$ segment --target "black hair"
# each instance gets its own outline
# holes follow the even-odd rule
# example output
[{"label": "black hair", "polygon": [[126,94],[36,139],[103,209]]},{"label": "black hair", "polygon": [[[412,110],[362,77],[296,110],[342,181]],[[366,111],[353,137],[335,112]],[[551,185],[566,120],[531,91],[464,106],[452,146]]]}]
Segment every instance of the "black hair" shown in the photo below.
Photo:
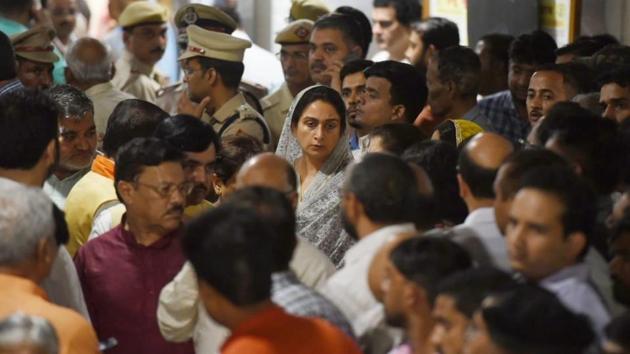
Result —
[{"label": "black hair", "polygon": [[134,99],[128,99],[118,103],[109,117],[107,123],[106,131],[103,139],[102,150],[109,158],[115,158],[119,148],[134,138],[152,136],[158,124],[169,116],[169,115],[157,106],[144,100]]},{"label": "black hair", "polygon": [[622,156],[618,152],[623,149],[616,130],[616,124],[610,120],[602,119],[574,102],[559,102],[552,107],[537,129],[537,139],[544,146],[552,137],[560,146],[564,157],[581,167],[583,176],[590,181],[599,194],[606,194],[612,192],[617,185],[620,176]]},{"label": "black hair", "polygon": [[422,15],[422,6],[419,1],[415,0],[373,0],[373,7],[393,7],[396,13],[396,17],[397,21],[403,25],[408,27],[412,23],[421,19]]},{"label": "black hair", "polygon": [[458,154],[457,148],[447,142],[428,140],[414,144],[403,153],[402,157],[405,161],[417,164],[425,170],[429,176],[434,188],[435,215],[438,219],[447,221],[453,225],[462,224],[468,213],[467,207],[459,194],[459,189],[457,179],[457,172],[456,168],[457,164]]},{"label": "black hair", "polygon": [[33,5],[33,0],[20,1],[10,0],[0,0],[0,12],[5,14],[23,11],[28,11]]},{"label": "black hair", "polygon": [[501,194],[504,200],[513,198],[517,192],[522,179],[527,172],[538,167],[547,166],[567,166],[566,161],[561,157],[552,151],[544,149],[523,149],[515,152],[504,161],[505,170],[504,177],[500,186]]},{"label": "black hair", "polygon": [[537,72],[544,71],[551,71],[560,74],[563,78],[563,84],[569,86],[575,90],[576,94],[582,94],[596,91],[594,74],[590,68],[584,64],[571,62],[573,63],[558,64],[550,63],[540,65],[536,70]]},{"label": "black hair", "polygon": [[484,267],[466,269],[460,272],[455,273],[444,279],[440,282],[437,291],[437,295],[447,295],[453,298],[455,303],[457,310],[470,319],[479,308],[483,300],[489,295],[513,289],[517,284],[510,274],[493,267],[484,266]]},{"label": "black hair", "polygon": [[563,226],[563,234],[567,236],[575,232],[580,232],[585,235],[587,243],[582,253],[582,257],[588,249],[594,234],[596,223],[597,207],[595,194],[588,184],[574,173],[568,166],[541,166],[528,171],[523,177],[519,189],[533,189],[538,190],[553,196],[562,204],[563,208],[561,219]]},{"label": "black hair", "polygon": [[227,204],[213,209],[190,222],[186,229],[182,244],[184,252],[193,266],[199,280],[205,282],[236,306],[244,306],[256,304],[269,299],[271,295],[271,275],[273,271],[273,231],[267,223],[251,208],[242,208]]},{"label": "black hair", "polygon": [[272,244],[273,256],[274,272],[285,271],[289,269],[289,264],[293,256],[297,241],[295,234],[295,213],[293,207],[286,196],[281,192],[270,188],[262,187],[248,187],[236,191],[229,196],[223,203],[237,208],[246,208],[254,210],[257,215],[267,223],[273,231],[272,235],[273,239],[267,240]]},{"label": "black hair", "polygon": [[16,78],[16,61],[14,49],[8,36],[0,31],[0,81],[12,80],[12,79]]},{"label": "black hair", "polygon": [[366,78],[373,76],[386,79],[391,84],[390,88],[391,104],[395,106],[399,104],[405,106],[405,117],[407,122],[412,123],[416,118],[426,103],[428,92],[425,76],[412,65],[390,60],[375,63],[364,71]]},{"label": "black hair", "polygon": [[514,38],[512,35],[500,33],[491,33],[484,35],[479,39],[484,42],[485,46],[491,57],[495,60],[505,64],[506,69],[509,63],[509,48]]},{"label": "black hair", "polygon": [[370,220],[376,223],[394,223],[411,222],[415,221],[416,200],[419,193],[415,175],[410,166],[399,158],[390,154],[366,154],[362,161],[353,166],[348,175],[344,184],[344,191],[354,194],[362,205],[365,213]]},{"label": "black hair", "polygon": [[591,56],[590,65],[597,75],[601,75],[606,72],[611,70],[612,68],[630,65],[630,47],[628,46],[616,44],[610,44],[600,50]]},{"label": "black hair", "polygon": [[220,151],[219,137],[215,132],[211,125],[193,116],[180,114],[165,119],[155,128],[154,136],[164,140],[175,147],[184,152],[202,152],[206,150],[211,146],[214,146],[217,153]]},{"label": "black hair", "polygon": [[466,250],[454,242],[443,237],[440,233],[437,237],[430,237],[421,235],[406,240],[402,242],[391,251],[389,258],[394,266],[406,279],[415,283],[427,291],[430,303],[432,303],[437,295],[436,291],[438,286],[439,281],[452,274],[468,269],[472,267],[472,261]]},{"label": "black hair", "polygon": [[313,31],[317,29],[335,29],[342,32],[345,40],[361,47],[362,51],[361,58],[365,59],[372,39],[372,32],[370,22],[364,14],[358,10],[348,6],[344,6],[339,8],[334,12],[320,17],[314,24]]},{"label": "black hair", "polygon": [[329,104],[332,105],[335,110],[339,115],[340,119],[340,131],[343,136],[347,125],[345,117],[346,111],[345,103],[337,91],[329,87],[320,85],[309,89],[302,96],[296,106],[290,118],[291,120],[291,127],[296,127],[305,109],[312,103],[320,100]]},{"label": "black hair", "polygon": [[57,246],[61,247],[62,246],[68,243],[69,239],[69,232],[67,224],[65,217],[65,213],[60,209],[53,203],[52,206],[53,220],[55,224],[55,231],[54,236]]},{"label": "black hair", "polygon": [[374,128],[370,133],[370,140],[376,137],[380,137],[383,148],[387,151],[399,157],[407,148],[415,143],[426,139],[426,137],[418,128],[411,124],[405,123],[390,123]]},{"label": "black hair", "polygon": [[445,18],[437,17],[431,17],[411,25],[417,33],[418,32],[421,36],[424,47],[427,48],[432,44],[438,51],[451,46],[458,45],[460,41],[458,26],[453,22]]},{"label": "black hair", "polygon": [[214,167],[214,174],[222,181],[226,183],[235,175],[243,164],[250,158],[264,151],[262,144],[256,139],[247,135],[234,135],[223,138],[221,145],[221,149],[217,154],[217,155]]},{"label": "black hair", "polygon": [[624,66],[616,67],[602,74],[598,79],[598,83],[600,87],[609,84],[613,83],[625,88],[630,87],[630,65],[626,65]]},{"label": "black hair", "polygon": [[[154,137],[141,137],[133,139],[121,147],[115,161],[115,169],[114,178],[115,186],[117,186],[119,181],[134,182],[143,171],[145,167],[156,166],[166,162],[181,162],[183,159],[183,153],[165,141]],[[119,200],[123,200],[116,189]]]},{"label": "black hair", "polygon": [[353,60],[345,63],[340,72],[340,80],[342,83],[346,76],[357,73],[357,72],[361,72],[368,68],[374,64],[374,62],[370,60],[360,59],[356,59],[358,60]]},{"label": "black hair", "polygon": [[241,62],[236,62],[212,58],[196,56],[198,57],[191,58],[198,62],[204,72],[211,69],[215,69],[219,75],[225,87],[235,90],[238,89],[240,83],[244,72],[244,64]]},{"label": "black hair", "polygon": [[562,47],[559,47],[555,52],[557,56],[571,54],[577,57],[590,57],[599,50],[603,48],[601,44],[589,38],[585,38],[581,39],[578,39],[571,43],[569,43]]},{"label": "black hair", "polygon": [[494,199],[495,195],[493,187],[494,181],[496,177],[498,169],[487,168],[479,165],[469,155],[468,150],[464,149],[459,153],[458,164],[458,169],[459,173],[470,189],[471,193],[475,198],[488,199]]},{"label": "black hair", "polygon": [[45,150],[51,141],[56,141],[58,134],[58,110],[54,101],[41,91],[28,89],[18,89],[0,96],[0,167],[6,169],[18,169],[27,170],[33,168],[41,158]]},{"label": "black hair", "polygon": [[510,61],[517,63],[533,65],[536,66],[549,63],[554,63],[556,58],[555,50],[557,49],[557,45],[555,41],[550,35],[543,31],[536,30],[528,34],[523,34],[517,37],[512,43],[509,50]]},{"label": "black hair", "polygon": [[65,85],[57,85],[47,90],[47,94],[56,102],[61,118],[66,118],[81,119],[88,113],[94,113],[94,107],[90,98],[82,91],[70,85],[63,84]]},{"label": "black hair", "polygon": [[439,51],[435,54],[437,59],[438,73],[440,81],[444,83],[453,82],[456,88],[462,98],[469,98],[474,97],[478,94],[481,77],[481,64],[478,56],[473,50],[467,47],[459,46],[452,46]]},{"label": "black hair", "polygon": [[623,354],[630,351],[630,336],[627,334],[630,333],[630,311],[626,311],[625,313],[611,320],[606,326],[604,330],[605,338],[609,341],[621,346]]},{"label": "black hair", "polygon": [[525,354],[583,353],[592,344],[596,337],[586,316],[572,312],[552,293],[535,285],[521,285],[514,290],[490,297],[491,301],[484,301],[481,312],[492,342],[496,345],[510,353]]},{"label": "black hair", "polygon": [[624,119],[619,126],[618,133],[619,139],[621,142],[621,160],[620,181],[621,185],[626,188],[630,188],[630,119]]}]

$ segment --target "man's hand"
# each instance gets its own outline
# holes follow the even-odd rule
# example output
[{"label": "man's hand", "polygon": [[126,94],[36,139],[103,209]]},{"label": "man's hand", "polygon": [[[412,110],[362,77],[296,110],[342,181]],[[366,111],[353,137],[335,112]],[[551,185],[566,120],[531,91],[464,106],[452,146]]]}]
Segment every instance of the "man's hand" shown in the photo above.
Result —
[{"label": "man's hand", "polygon": [[207,96],[201,102],[197,104],[191,101],[186,93],[183,93],[180,98],[177,105],[177,112],[180,114],[185,114],[193,116],[199,118],[201,118],[207,106],[211,101],[211,98]]},{"label": "man's hand", "polygon": [[344,65],[344,62],[341,60],[336,60],[329,64],[325,73],[326,75],[331,77],[330,83],[330,87],[335,90],[341,95],[341,85],[340,72]]}]

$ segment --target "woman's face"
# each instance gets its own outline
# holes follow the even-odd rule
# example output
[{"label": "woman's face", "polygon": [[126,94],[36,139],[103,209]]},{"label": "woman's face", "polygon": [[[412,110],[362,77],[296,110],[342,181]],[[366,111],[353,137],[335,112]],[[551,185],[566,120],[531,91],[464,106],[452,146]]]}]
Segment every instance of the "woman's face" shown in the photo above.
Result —
[{"label": "woman's face", "polygon": [[341,136],[341,118],[333,106],[330,104],[321,100],[317,100],[309,104],[302,113],[297,123],[292,129],[294,135],[300,145],[304,155],[319,160],[326,160],[332,153]]}]

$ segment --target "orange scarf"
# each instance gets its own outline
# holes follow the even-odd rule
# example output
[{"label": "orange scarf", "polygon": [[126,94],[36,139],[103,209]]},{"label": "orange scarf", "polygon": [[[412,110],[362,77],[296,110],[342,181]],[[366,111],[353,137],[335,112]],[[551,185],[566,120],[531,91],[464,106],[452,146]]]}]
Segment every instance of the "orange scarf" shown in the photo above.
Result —
[{"label": "orange scarf", "polygon": [[101,155],[97,155],[94,160],[92,164],[91,170],[96,173],[113,180],[114,178],[115,165],[113,160]]}]

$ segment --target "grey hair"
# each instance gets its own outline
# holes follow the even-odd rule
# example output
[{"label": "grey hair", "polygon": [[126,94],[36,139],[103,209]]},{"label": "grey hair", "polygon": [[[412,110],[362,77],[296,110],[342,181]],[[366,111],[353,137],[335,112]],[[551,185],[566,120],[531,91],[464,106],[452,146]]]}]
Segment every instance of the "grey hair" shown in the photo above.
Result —
[{"label": "grey hair", "polygon": [[57,85],[48,90],[47,95],[57,103],[57,107],[60,113],[64,118],[81,119],[88,113],[94,113],[93,103],[84,92],[70,85]]},{"label": "grey hair", "polygon": [[0,351],[4,347],[8,347],[23,344],[28,344],[36,347],[47,354],[58,354],[59,350],[59,341],[58,336],[55,330],[47,319],[41,317],[28,315],[18,312],[8,317],[0,322]]},{"label": "grey hair", "polygon": [[38,243],[43,239],[48,238],[54,243],[55,227],[51,201],[41,189],[26,186],[5,178],[0,178],[0,266],[12,266],[25,261],[34,255]]},{"label": "grey hair", "polygon": [[69,69],[72,73],[75,79],[81,82],[109,82],[111,78],[112,74],[114,60],[110,49],[106,45],[99,41],[100,44],[105,48],[106,54],[99,62],[93,63],[86,63],[81,61],[78,57],[77,49],[84,41],[98,41],[95,38],[82,38],[72,43],[66,54],[65,58]]}]

